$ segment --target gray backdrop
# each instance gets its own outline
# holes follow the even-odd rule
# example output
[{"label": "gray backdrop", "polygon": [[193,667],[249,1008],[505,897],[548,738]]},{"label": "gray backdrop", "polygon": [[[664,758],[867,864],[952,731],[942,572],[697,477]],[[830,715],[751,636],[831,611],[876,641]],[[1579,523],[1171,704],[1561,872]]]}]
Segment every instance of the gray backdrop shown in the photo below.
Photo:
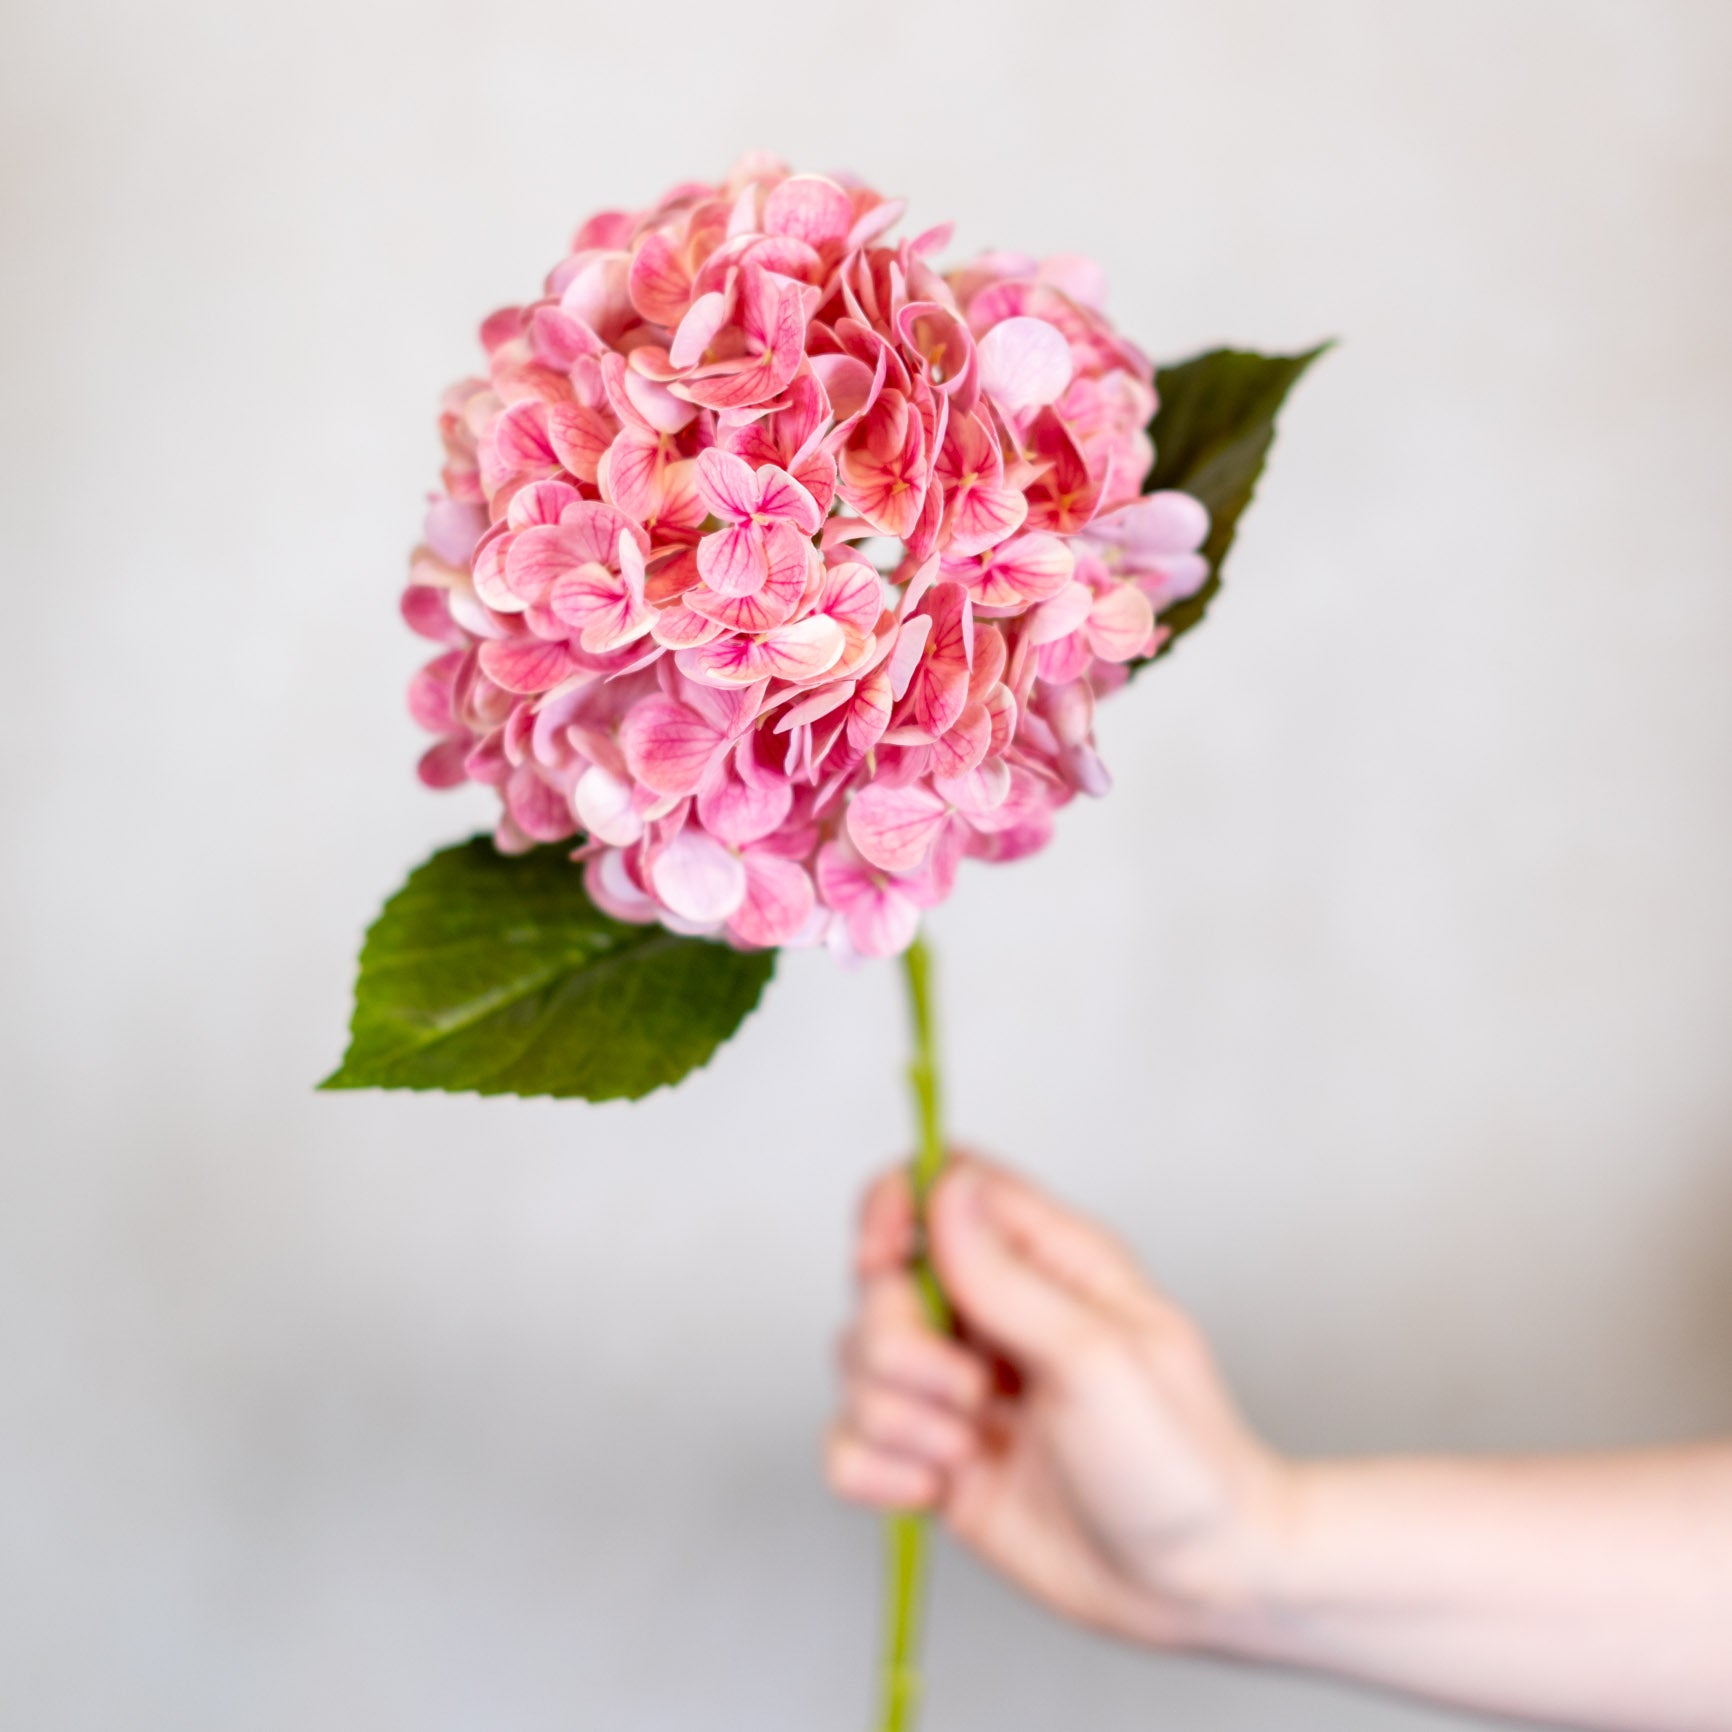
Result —
[{"label": "gray backdrop", "polygon": [[[394,602],[436,456],[430,415],[484,310],[532,291],[579,216],[767,147],[913,195],[915,226],[956,215],[959,243],[1099,253],[1118,319],[1156,352],[1347,339],[1303,387],[1210,626],[1102,720],[1117,793],[1067,813],[1050,852],[1013,870],[974,869],[938,921],[955,1124],[1116,1222],[1207,1324],[1255,1420],[1297,1451],[1620,1444],[1732,1424],[1732,767],[1728,9],[1709,0],[1501,0],[812,6],[309,0],[290,7],[56,2],[9,8],[1,66],[5,345],[4,1198],[0,1228],[0,1691],[30,1732],[451,1732],[861,1727],[877,1588],[871,1523],[829,1504],[816,1471],[854,1192],[905,1136],[895,975],[798,957],[714,1068],[637,1108],[309,1092],[339,1053],[358,931],[412,860],[477,824],[484,800],[422,791],[400,693],[418,655]],[[1384,1732],[1470,1723],[1321,1684],[1121,1653],[1047,1621],[947,1552],[934,1617],[931,1730],[1166,1727]]]}]

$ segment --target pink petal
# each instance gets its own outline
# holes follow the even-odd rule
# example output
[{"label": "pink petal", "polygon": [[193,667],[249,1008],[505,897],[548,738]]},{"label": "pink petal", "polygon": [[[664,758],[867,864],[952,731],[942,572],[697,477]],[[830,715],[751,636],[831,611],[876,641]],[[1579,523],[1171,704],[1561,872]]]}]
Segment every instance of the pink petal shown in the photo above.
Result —
[{"label": "pink petal", "polygon": [[1055,642],[1075,631],[1087,621],[1094,605],[1094,598],[1086,586],[1073,581],[1051,599],[1040,604],[1030,615],[1027,630],[1028,640],[1037,645]]},{"label": "pink petal", "polygon": [[758,641],[760,674],[797,683],[815,679],[835,665],[841,658],[847,646],[846,634],[838,622],[822,614],[775,629]]},{"label": "pink petal", "polygon": [[764,838],[779,828],[790,812],[793,799],[792,785],[779,777],[769,777],[760,782],[747,782],[733,772],[704,787],[697,797],[698,817],[706,830],[731,846],[741,847]]},{"label": "pink petal", "polygon": [[826,573],[818,610],[838,621],[857,636],[866,637],[872,634],[883,611],[884,591],[881,579],[873,567],[851,560],[830,568]]},{"label": "pink petal", "polygon": [[851,201],[847,192],[833,181],[821,176],[801,174],[788,177],[772,190],[764,205],[763,228],[770,235],[788,235],[819,249],[844,241],[853,222]]},{"label": "pink petal", "polygon": [[756,510],[759,515],[791,521],[807,537],[817,533],[822,521],[822,515],[810,493],[786,471],[773,465],[765,465],[757,471],[755,479],[760,494]]},{"label": "pink petal", "polygon": [[795,533],[791,546],[781,538],[771,538],[768,545],[769,573],[762,587],[749,597],[716,593],[706,582],[685,591],[683,599],[688,609],[729,629],[752,634],[766,632],[787,623],[798,610],[807,588],[808,564],[814,553],[809,544],[801,541]]},{"label": "pink petal", "polygon": [[732,524],[707,535],[698,543],[697,564],[706,584],[719,594],[731,596],[754,596],[768,580],[770,565],[764,530],[754,522]]},{"label": "pink petal", "polygon": [[643,699],[631,709],[620,729],[620,743],[633,778],[661,794],[684,795],[696,791],[723,741],[720,731],[688,707],[669,698],[654,696]]},{"label": "pink petal", "polygon": [[655,902],[642,890],[633,877],[623,852],[616,848],[610,848],[588,860],[584,872],[585,890],[596,906],[615,919],[635,924],[653,923],[658,912]]},{"label": "pink petal", "polygon": [[577,671],[577,662],[564,642],[549,642],[536,638],[515,638],[485,642],[479,650],[480,666],[490,679],[509,692],[533,694],[549,690]]},{"label": "pink petal", "polygon": [[947,778],[957,778],[976,768],[986,756],[992,733],[991,717],[985,702],[974,702],[965,707],[954,726],[934,743],[932,769],[935,775]]},{"label": "pink petal", "polygon": [[531,483],[513,495],[506,514],[507,525],[514,530],[532,526],[557,524],[567,508],[580,502],[580,495],[568,482],[554,480]]},{"label": "pink petal", "polygon": [[634,804],[632,784],[612,774],[600,765],[592,765],[579,779],[573,790],[572,803],[577,816],[587,833],[597,840],[615,846],[627,846],[641,839],[644,827],[642,819]]},{"label": "pink petal", "polygon": [[1012,416],[1056,402],[1070,383],[1074,370],[1069,343],[1056,327],[1045,320],[1031,317],[1012,317],[993,326],[979,341],[978,350],[983,389]]},{"label": "pink petal", "polygon": [[1095,654],[1106,662],[1121,663],[1147,653],[1154,633],[1154,613],[1149,598],[1139,589],[1127,583],[1115,583],[1105,595],[1096,599],[1088,615],[1087,635]]},{"label": "pink petal", "polygon": [[980,484],[968,488],[957,495],[950,508],[947,552],[957,555],[977,554],[1002,543],[1022,525],[1028,509],[1026,496],[1017,488]]},{"label": "pink petal", "polygon": [[743,458],[713,445],[697,457],[697,488],[708,510],[724,520],[741,521],[748,519],[759,509],[761,491],[758,477]]},{"label": "pink petal", "polygon": [[563,795],[545,782],[533,766],[524,765],[513,773],[506,787],[505,797],[510,818],[525,835],[538,842],[551,842],[561,840],[573,834],[576,828],[571,809]]},{"label": "pink petal", "polygon": [[618,431],[611,420],[598,410],[581,404],[559,402],[548,406],[547,419],[549,443],[559,462],[567,470],[589,484],[596,483],[600,462]]},{"label": "pink petal", "polygon": [[672,328],[680,324],[686,312],[691,296],[692,278],[672,240],[665,233],[659,232],[647,237],[637,251],[628,276],[628,290],[634,307],[647,321]]},{"label": "pink petal", "polygon": [[922,863],[948,816],[947,801],[922,782],[898,788],[879,782],[869,784],[856,794],[848,807],[846,825],[849,836],[865,860],[887,872],[913,871]]},{"label": "pink petal", "polygon": [[905,695],[914,673],[919,666],[926,642],[932,628],[930,616],[922,615],[905,622],[900,628],[895,646],[886,667],[893,695],[898,701]]},{"label": "pink petal", "polygon": [[716,925],[733,915],[745,899],[747,887],[746,868],[734,854],[702,830],[688,826],[656,852],[648,868],[651,887],[660,902],[675,915],[703,927]]},{"label": "pink petal", "polygon": [[678,433],[690,424],[698,412],[695,406],[675,396],[664,386],[633,371],[628,371],[624,376],[623,386],[626,396],[642,418],[658,432],[668,434]]},{"label": "pink petal", "polygon": [[899,955],[910,946],[918,932],[919,910],[915,902],[893,886],[883,886],[856,901],[843,915],[848,937],[860,956],[876,959]]},{"label": "pink petal", "polygon": [[425,518],[424,536],[428,546],[437,557],[452,567],[463,568],[468,565],[478,541],[488,526],[486,511],[478,505],[442,497],[430,505]]},{"label": "pink petal", "polygon": [[722,292],[711,292],[697,298],[681,319],[669,349],[669,359],[675,367],[683,371],[700,363],[711,343],[727,321],[729,296]]},{"label": "pink petal", "polygon": [[742,944],[767,949],[786,944],[798,934],[813,915],[816,899],[812,880],[800,864],[760,850],[748,850],[742,857],[746,878],[746,896],[727,924],[730,935]]},{"label": "pink petal", "polygon": [[423,784],[436,789],[445,789],[460,785],[469,778],[465,762],[471,743],[467,735],[449,737],[437,742],[423,754],[417,765],[417,772]]}]

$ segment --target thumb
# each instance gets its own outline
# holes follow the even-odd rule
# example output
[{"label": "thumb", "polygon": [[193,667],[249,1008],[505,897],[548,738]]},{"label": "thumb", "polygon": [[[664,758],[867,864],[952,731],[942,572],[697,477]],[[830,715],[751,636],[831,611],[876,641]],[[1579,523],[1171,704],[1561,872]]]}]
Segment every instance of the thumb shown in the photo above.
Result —
[{"label": "thumb", "polygon": [[1075,1293],[1059,1285],[1025,1257],[994,1221],[991,1205],[992,1175],[971,1164],[955,1165],[937,1184],[929,1204],[929,1233],[934,1261],[945,1290],[970,1327],[1015,1361],[1039,1371],[1059,1366],[1091,1326],[1092,1314]]}]

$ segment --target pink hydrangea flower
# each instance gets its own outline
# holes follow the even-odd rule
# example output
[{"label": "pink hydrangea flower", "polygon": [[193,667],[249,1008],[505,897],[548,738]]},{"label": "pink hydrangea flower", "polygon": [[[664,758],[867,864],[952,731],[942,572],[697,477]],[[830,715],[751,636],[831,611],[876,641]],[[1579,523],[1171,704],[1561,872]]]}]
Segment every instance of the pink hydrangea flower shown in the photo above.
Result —
[{"label": "pink hydrangea flower", "polygon": [[645,212],[606,211],[584,224],[534,302],[495,313],[480,328],[486,371],[447,392],[438,419],[446,459],[402,605],[406,622],[441,649],[412,682],[410,712],[434,737],[419,772],[435,788],[482,781],[500,792],[499,847],[570,841],[593,900],[615,916],[755,948],[825,942],[846,956],[891,956],[912,942],[922,913],[950,895],[961,859],[1013,860],[1046,845],[1058,807],[1109,784],[1093,738],[1094,707],[1163,637],[1156,615],[1206,581],[1207,512],[1186,494],[1143,494],[1155,397],[1151,364],[1105,320],[1100,272],[1086,260],[993,253],[945,273],[930,262],[949,230],[889,241],[903,208],[852,179],[802,174],[754,157],[719,185],[683,184]]}]

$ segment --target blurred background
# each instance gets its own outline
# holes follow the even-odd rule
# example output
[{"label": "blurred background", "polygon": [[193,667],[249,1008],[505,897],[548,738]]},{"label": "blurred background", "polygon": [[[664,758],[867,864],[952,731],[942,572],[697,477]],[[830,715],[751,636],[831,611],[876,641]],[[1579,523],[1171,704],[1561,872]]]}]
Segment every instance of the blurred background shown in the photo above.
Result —
[{"label": "blurred background", "polygon": [[[1594,1446],[1732,1426],[1732,501],[1730,9],[1711,0],[1381,0],[878,3],[869,8],[303,0],[295,7],[12,3],[0,63],[5,631],[0,1271],[0,1698],[30,1732],[549,1732],[583,1726],[809,1732],[864,1723],[878,1592],[874,1525],[827,1500],[817,1471],[856,1189],[907,1137],[896,975],[798,956],[717,1064],[638,1107],[311,1092],[340,1054],[360,930],[412,862],[488,821],[485,797],[426,793],[401,695],[420,654],[395,600],[435,470],[437,394],[472,365],[478,317],[533,292],[579,219],[766,148],[912,196],[909,232],[954,215],[958,247],[1091,252],[1107,266],[1114,317],[1156,355],[1345,339],[1298,391],[1209,626],[1101,718],[1116,793],[1069,809],[1047,854],[1009,870],[974,869],[936,923],[955,1126],[1115,1223],[1209,1328],[1255,1422],[1292,1451]],[[948,1550],[936,1574],[930,1728],[1398,1732],[1479,1724],[1314,1682],[1127,1654],[1045,1620]]]}]

